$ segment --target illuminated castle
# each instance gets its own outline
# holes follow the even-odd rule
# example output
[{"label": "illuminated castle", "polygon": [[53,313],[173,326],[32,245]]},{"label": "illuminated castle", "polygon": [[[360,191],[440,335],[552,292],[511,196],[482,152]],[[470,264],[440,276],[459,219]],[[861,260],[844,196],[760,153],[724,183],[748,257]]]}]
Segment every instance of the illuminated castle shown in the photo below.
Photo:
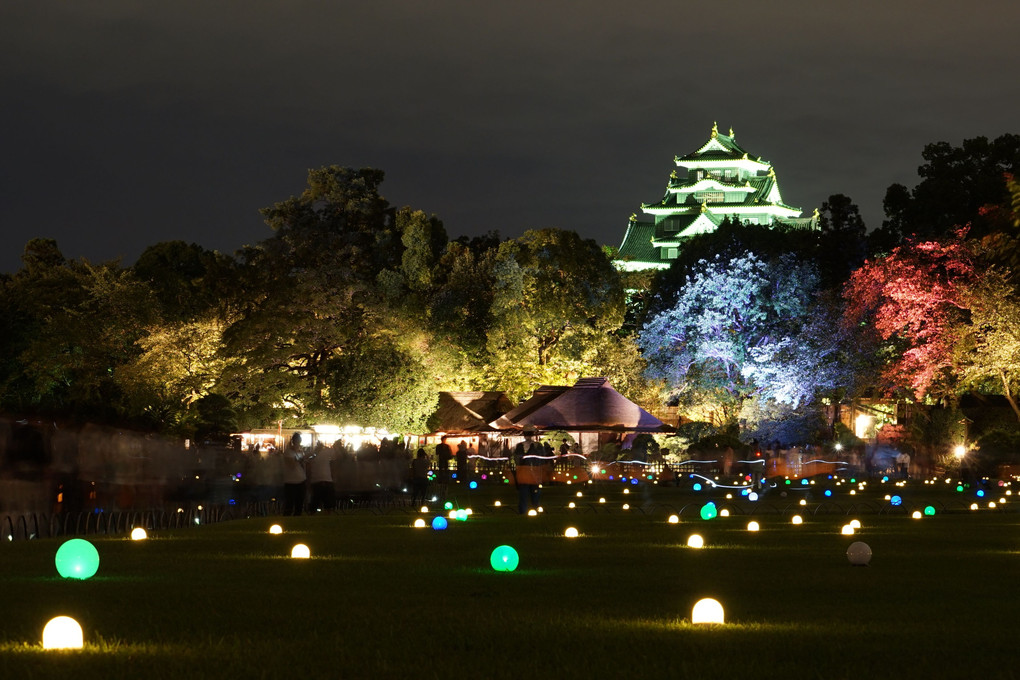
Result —
[{"label": "illuminated castle", "polygon": [[614,263],[622,271],[636,271],[667,268],[677,256],[685,238],[696,234],[712,232],[727,218],[753,224],[771,225],[778,223],[804,228],[817,228],[817,210],[814,217],[801,218],[801,209],[783,203],[775,173],[770,163],[750,155],[736,143],[733,130],[723,136],[714,124],[709,141],[692,153],[674,159],[677,167],[671,174],[663,198],[657,202],[642,204],[641,209],[646,216],[631,215],[624,238]]}]

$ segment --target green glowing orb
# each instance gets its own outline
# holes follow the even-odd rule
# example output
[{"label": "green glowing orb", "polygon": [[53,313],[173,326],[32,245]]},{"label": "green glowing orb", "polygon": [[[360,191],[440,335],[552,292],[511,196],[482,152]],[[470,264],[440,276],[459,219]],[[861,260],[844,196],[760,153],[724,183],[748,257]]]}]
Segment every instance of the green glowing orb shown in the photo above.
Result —
[{"label": "green glowing orb", "polygon": [[718,513],[716,505],[713,502],[709,502],[701,507],[700,514],[701,518],[705,520],[709,520],[713,519],[717,517]]},{"label": "green glowing orb", "polygon": [[924,511],[924,515],[929,516],[934,516],[936,512],[935,508],[930,505],[925,507]]},{"label": "green glowing orb", "polygon": [[87,540],[75,538],[64,542],[57,551],[55,557],[55,564],[58,572],[62,578],[88,579],[97,573],[99,566],[99,555],[97,549]]},{"label": "green glowing orb", "polygon": [[517,551],[509,545],[502,545],[493,550],[490,557],[490,563],[493,569],[497,571],[513,572],[519,564],[519,557]]}]

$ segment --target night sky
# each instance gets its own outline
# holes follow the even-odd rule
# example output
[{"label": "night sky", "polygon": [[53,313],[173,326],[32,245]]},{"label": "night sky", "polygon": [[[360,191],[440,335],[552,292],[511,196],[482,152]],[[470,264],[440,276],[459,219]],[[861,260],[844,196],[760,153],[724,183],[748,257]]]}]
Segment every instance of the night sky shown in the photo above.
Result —
[{"label": "night sky", "polygon": [[1014,0],[963,2],[895,0],[838,3],[811,1],[735,2],[533,2],[336,0],[332,2],[177,0],[173,2],[9,0],[0,4],[0,271],[15,271],[25,243],[33,237],[54,237],[66,256],[131,263],[145,247],[166,240],[184,240],[229,253],[270,235],[257,210],[302,191],[308,169],[331,164],[384,169],[383,195],[395,206],[410,205],[441,217],[451,238],[497,230],[505,237],[543,226],[570,229],[604,244],[619,245],[629,215],[662,195],[675,155],[693,151],[706,140],[714,120],[750,152],[774,163],[785,201],[809,213],[831,194],[845,193],[858,203],[869,227],[881,226],[884,190],[895,181],[914,187],[925,143],[1020,132],[1020,4]]}]

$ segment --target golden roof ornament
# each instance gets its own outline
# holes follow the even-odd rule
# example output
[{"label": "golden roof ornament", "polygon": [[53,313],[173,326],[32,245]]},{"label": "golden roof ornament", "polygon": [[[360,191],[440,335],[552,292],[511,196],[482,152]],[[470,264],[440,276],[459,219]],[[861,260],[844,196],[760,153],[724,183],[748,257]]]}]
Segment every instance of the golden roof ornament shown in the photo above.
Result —
[{"label": "golden roof ornament", "polygon": [[734,131],[732,127],[730,127],[729,130],[729,135],[731,139],[735,139],[735,135]]},{"label": "golden roof ornament", "polygon": [[631,222],[636,222],[637,216],[636,218],[636,213],[632,213],[628,220]]},{"label": "golden roof ornament", "polygon": [[703,213],[707,212],[707,200],[703,199],[701,205],[701,207],[700,212]]},{"label": "golden roof ornament", "polygon": [[670,177],[672,179],[677,179],[677,175],[675,170],[673,170],[672,172],[671,170]]},{"label": "golden roof ornament", "polygon": [[718,135],[718,131],[717,122],[713,122],[713,124],[711,132],[711,138],[716,138]]}]

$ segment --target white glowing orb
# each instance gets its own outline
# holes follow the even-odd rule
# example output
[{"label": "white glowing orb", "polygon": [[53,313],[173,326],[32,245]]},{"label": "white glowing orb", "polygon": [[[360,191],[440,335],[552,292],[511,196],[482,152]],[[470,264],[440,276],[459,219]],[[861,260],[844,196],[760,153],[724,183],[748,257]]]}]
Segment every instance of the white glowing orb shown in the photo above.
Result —
[{"label": "white glowing orb", "polygon": [[498,499],[494,504],[495,507],[501,507],[501,503]]},{"label": "white glowing orb", "polygon": [[623,504],[622,509],[625,510],[629,510],[630,508],[629,504]]},{"label": "white glowing orb", "polygon": [[42,635],[42,645],[44,649],[83,649],[83,632],[81,626],[72,618],[65,616],[59,616],[52,619],[45,625]]},{"label": "white glowing orb", "polygon": [[704,540],[700,535],[696,534],[692,534],[687,541],[687,547],[699,549],[704,547]]},{"label": "white glowing orb", "polygon": [[273,524],[269,529],[269,533],[273,535],[278,535],[283,533],[282,527],[278,524]]},{"label": "white glowing orb", "polygon": [[623,491],[623,494],[629,494],[630,492],[629,488],[625,488]]},{"label": "white glowing orb", "polygon": [[922,511],[916,510],[914,512],[913,510],[911,517],[914,519],[921,519],[923,516],[921,512]]},{"label": "white glowing orb", "polygon": [[603,497],[600,497],[599,499],[599,503],[605,503],[606,501],[607,500]]},{"label": "white glowing orb", "polygon": [[719,514],[722,517],[729,517],[730,513],[728,509],[722,509]]},{"label": "white glowing orb", "polygon": [[532,517],[537,516],[538,514],[538,512],[534,509],[530,509],[527,514]]},{"label": "white glowing orb", "polygon": [[580,491],[579,490],[576,494],[577,497],[579,498],[583,496],[583,493]]},{"label": "white glowing orb", "polygon": [[[424,514],[428,514],[429,510],[428,506],[424,505],[420,507],[419,512]],[[498,505],[499,503],[497,500],[496,504]]]},{"label": "white glowing orb", "polygon": [[756,532],[760,530],[760,526],[758,522],[754,521],[750,521],[747,526],[747,530],[751,532]]},{"label": "white glowing orb", "polygon": [[572,500],[569,504],[568,502],[568,508],[573,509],[576,507],[574,502]]},{"label": "white glowing orb", "polygon": [[130,535],[131,540],[144,540],[148,538],[147,533],[145,529],[140,527],[135,527],[132,531]]},{"label": "white glowing orb", "polygon": [[970,506],[970,510],[975,511],[979,509],[979,507],[977,503],[972,503]]},{"label": "white glowing orb", "polygon": [[747,497],[749,501],[754,502],[756,502],[759,498],[758,494],[755,492],[750,492]]},{"label": "white glowing orb", "polygon": [[537,507],[538,513],[544,513],[544,507],[542,506]]},{"label": "white glowing orb", "polygon": [[804,506],[806,506],[807,502],[806,499],[802,499],[799,501],[799,505]]},{"label": "white glowing orb", "polygon": [[304,544],[296,544],[292,549],[291,553],[291,557],[294,558],[305,559],[310,558],[310,550],[308,546]]},{"label": "white glowing orb", "polygon": [[668,522],[672,524],[676,524],[680,522],[680,519],[678,515],[674,514],[669,516],[668,521]]},{"label": "white glowing orb", "polygon": [[872,550],[866,543],[858,541],[851,544],[847,550],[847,557],[851,564],[855,566],[867,566],[872,556]]},{"label": "white glowing orb", "polygon": [[853,535],[855,530],[851,524],[845,524],[841,529],[841,535]]},{"label": "white glowing orb", "polygon": [[859,530],[862,526],[860,521],[858,519],[854,519],[848,524],[856,530]]},{"label": "white glowing orb", "polygon": [[574,527],[569,527],[564,531],[564,536],[568,538],[575,538],[579,536],[578,530]]},{"label": "white glowing orb", "polygon": [[692,612],[691,621],[695,624],[724,624],[724,613],[722,605],[717,600],[710,598],[703,598],[694,605]]},{"label": "white glowing orb", "polygon": [[799,515],[794,515],[791,519],[791,523],[795,525],[799,525],[803,523],[803,518]]},{"label": "white glowing orb", "polygon": [[425,521],[423,518],[420,518],[416,519],[413,525],[414,528],[424,528],[427,526]]}]

